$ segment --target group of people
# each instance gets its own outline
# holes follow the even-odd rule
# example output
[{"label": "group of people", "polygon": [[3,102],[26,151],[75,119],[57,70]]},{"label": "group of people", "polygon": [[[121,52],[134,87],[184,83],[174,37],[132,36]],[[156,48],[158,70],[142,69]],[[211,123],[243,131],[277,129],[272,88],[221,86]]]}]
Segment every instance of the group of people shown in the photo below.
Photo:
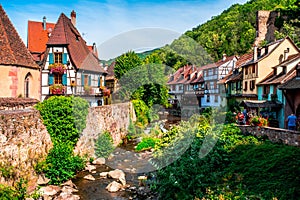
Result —
[{"label": "group of people", "polygon": [[247,112],[247,109],[244,109],[242,112],[238,112],[237,116],[236,114],[236,119],[238,124],[241,125],[249,124],[250,113]]}]

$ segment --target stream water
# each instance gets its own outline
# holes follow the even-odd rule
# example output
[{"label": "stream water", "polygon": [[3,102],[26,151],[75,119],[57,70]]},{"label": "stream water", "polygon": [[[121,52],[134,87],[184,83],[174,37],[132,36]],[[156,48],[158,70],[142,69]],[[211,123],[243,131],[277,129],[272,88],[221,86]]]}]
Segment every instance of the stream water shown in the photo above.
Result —
[{"label": "stream water", "polygon": [[[138,177],[143,175],[147,175],[148,172],[153,172],[156,170],[149,161],[153,157],[150,151],[139,153],[135,152],[134,149],[138,141],[133,140],[122,146],[116,148],[112,154],[109,159],[107,159],[105,165],[98,165],[96,169],[96,173],[91,175],[97,180],[92,181],[84,179],[83,177],[91,173],[87,171],[80,171],[72,181],[77,186],[78,190],[77,196],[78,194],[81,200],[122,200],[133,199],[138,200],[147,198],[137,198],[132,192],[128,190],[120,191],[115,193],[111,193],[106,190],[107,185],[113,181],[112,179],[103,178],[99,177],[101,172],[107,172],[116,169],[120,169],[125,172],[126,176],[126,181],[131,187],[135,187],[139,188],[139,184]],[[181,119],[177,119],[168,120],[166,123],[167,129],[170,124],[176,124]],[[150,199],[157,199],[153,194]]]}]

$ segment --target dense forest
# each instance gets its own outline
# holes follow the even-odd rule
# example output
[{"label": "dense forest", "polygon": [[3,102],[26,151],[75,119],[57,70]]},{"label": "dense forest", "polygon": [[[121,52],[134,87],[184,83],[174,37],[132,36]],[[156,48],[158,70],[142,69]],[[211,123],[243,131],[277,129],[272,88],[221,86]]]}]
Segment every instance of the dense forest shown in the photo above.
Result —
[{"label": "dense forest", "polygon": [[178,39],[173,41],[173,43],[162,48],[156,51],[160,56],[163,63],[176,69],[188,63],[200,66],[209,62],[219,60],[224,53],[228,55],[241,55],[251,50],[256,34],[256,12],[259,10],[279,11],[279,17],[277,17],[275,25],[277,29],[275,32],[276,39],[280,39],[288,35],[294,40],[298,46],[300,43],[300,24],[299,20],[300,12],[300,4],[298,0],[251,0],[242,5],[235,4],[217,16],[212,17],[212,19],[203,24],[196,27],[188,31]]}]

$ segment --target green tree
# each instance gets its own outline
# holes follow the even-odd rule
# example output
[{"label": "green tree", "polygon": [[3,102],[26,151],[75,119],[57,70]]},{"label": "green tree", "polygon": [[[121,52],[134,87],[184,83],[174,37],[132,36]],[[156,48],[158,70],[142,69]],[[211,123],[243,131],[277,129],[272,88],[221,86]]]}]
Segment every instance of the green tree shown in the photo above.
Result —
[{"label": "green tree", "polygon": [[119,79],[130,70],[136,67],[141,65],[142,63],[142,61],[137,54],[133,51],[130,51],[126,53],[121,55],[121,56],[116,59],[116,62],[114,70],[115,75],[117,79]]}]

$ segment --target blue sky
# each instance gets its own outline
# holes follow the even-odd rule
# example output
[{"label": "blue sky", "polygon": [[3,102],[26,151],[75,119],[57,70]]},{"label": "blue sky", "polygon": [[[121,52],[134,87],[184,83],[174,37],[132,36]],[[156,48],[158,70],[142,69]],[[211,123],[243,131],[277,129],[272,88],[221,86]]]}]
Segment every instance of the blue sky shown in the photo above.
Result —
[{"label": "blue sky", "polygon": [[[112,39],[131,31],[150,28],[168,30],[170,31],[170,40],[174,38],[175,33],[181,34],[206,21],[219,14],[224,10],[228,8],[233,4],[238,3],[243,4],[248,0],[217,0],[213,1],[209,0],[168,0],[164,1],[154,0],[129,0],[125,1],[117,0],[80,0],[72,1],[60,0],[56,1],[42,0],[32,0],[28,1],[20,0],[4,0],[1,4],[16,28],[23,41],[27,43],[27,20],[38,21],[42,21],[43,16],[46,16],[48,22],[56,22],[60,14],[63,13],[70,17],[70,11],[75,10],[77,14],[77,28],[89,45],[96,41],[100,53],[105,47],[103,45]],[[128,40],[127,44],[131,43]]]}]

